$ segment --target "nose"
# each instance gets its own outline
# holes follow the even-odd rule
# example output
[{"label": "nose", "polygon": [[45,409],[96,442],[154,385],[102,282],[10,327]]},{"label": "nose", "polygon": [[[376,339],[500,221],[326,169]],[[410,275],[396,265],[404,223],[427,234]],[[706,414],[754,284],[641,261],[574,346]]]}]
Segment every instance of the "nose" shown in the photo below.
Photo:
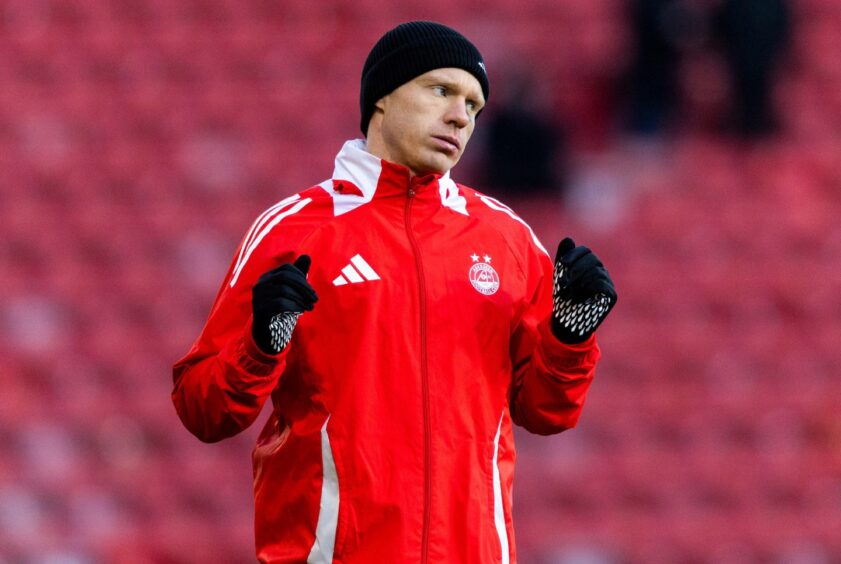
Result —
[{"label": "nose", "polygon": [[457,96],[455,96],[449,105],[445,117],[445,121],[449,124],[455,125],[456,127],[461,128],[467,127],[470,122],[470,116],[468,113],[465,100]]}]

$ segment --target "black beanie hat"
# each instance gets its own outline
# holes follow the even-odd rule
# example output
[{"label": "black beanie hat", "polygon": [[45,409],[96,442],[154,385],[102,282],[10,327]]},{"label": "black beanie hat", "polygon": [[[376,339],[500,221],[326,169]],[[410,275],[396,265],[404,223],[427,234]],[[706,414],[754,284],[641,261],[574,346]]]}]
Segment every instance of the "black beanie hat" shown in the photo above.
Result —
[{"label": "black beanie hat", "polygon": [[361,127],[363,134],[367,134],[367,129],[377,101],[405,83],[433,69],[450,67],[459,68],[471,73],[479,82],[486,100],[489,94],[489,84],[483,60],[477,48],[464,36],[452,28],[431,21],[413,21],[398,25],[380,38],[370,52],[363,67],[360,93]]}]

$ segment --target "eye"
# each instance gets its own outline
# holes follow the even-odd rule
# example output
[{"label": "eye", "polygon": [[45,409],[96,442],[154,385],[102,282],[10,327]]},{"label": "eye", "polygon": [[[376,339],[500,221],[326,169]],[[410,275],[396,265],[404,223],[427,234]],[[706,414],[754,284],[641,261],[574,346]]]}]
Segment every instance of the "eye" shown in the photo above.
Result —
[{"label": "eye", "polygon": [[443,86],[433,86],[433,91],[438,95],[442,96],[446,96],[447,94],[447,88]]},{"label": "eye", "polygon": [[479,103],[473,100],[466,100],[466,106],[469,113],[474,116],[478,115],[482,108]]}]

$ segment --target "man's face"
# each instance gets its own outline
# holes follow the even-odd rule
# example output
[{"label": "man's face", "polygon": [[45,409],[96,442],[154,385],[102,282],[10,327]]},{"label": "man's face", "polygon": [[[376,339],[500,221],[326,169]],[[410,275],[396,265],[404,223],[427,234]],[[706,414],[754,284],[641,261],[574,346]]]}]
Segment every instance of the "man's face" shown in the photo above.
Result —
[{"label": "man's face", "polygon": [[479,81],[467,71],[456,68],[443,68],[432,70],[404,84],[378,101],[376,107],[382,114],[381,129],[383,145],[381,157],[389,161],[406,166],[417,175],[436,173],[442,174],[451,169],[460,159],[473,132],[476,116],[484,105],[485,101]]}]

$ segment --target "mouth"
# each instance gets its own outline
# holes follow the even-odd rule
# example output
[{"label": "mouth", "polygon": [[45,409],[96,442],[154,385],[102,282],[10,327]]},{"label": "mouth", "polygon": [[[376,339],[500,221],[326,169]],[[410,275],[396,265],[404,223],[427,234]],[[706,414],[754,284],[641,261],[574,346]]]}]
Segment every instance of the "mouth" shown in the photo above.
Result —
[{"label": "mouth", "polygon": [[456,153],[461,150],[461,146],[460,142],[457,137],[446,135],[434,135],[432,136],[439,148],[443,149],[445,152],[452,153]]}]

